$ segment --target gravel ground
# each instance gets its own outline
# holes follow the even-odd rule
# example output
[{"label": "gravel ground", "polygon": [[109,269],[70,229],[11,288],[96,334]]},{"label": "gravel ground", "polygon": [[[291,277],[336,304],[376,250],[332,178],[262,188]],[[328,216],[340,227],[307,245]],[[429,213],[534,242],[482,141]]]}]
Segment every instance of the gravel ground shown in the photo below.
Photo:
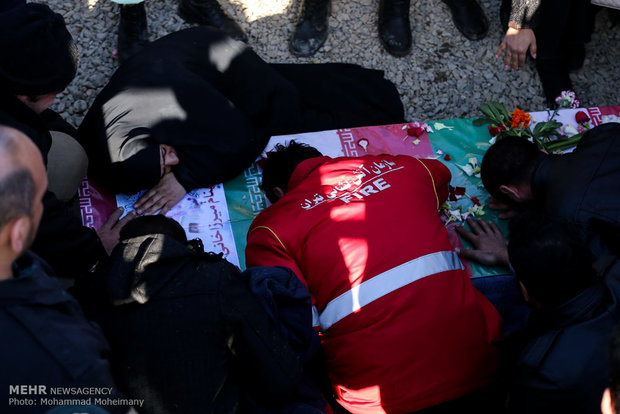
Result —
[{"label": "gravel ground", "polygon": [[[378,40],[376,27],[378,0],[333,0],[328,40],[321,50],[311,58],[297,58],[290,54],[287,45],[294,27],[299,0],[219,0],[223,7],[238,21],[249,36],[249,44],[268,62],[297,63],[348,62],[385,71],[386,77],[395,83],[400,92],[408,120],[433,120],[478,116],[477,105],[492,100],[503,102],[509,107],[519,106],[528,111],[543,110],[545,105],[537,74],[531,60],[522,71],[504,71],[502,62],[493,55],[503,36],[499,22],[499,0],[480,0],[491,24],[488,36],[479,42],[468,41],[454,27],[447,7],[439,0],[412,0],[410,11],[415,49],[407,57],[397,58],[386,53]],[[79,74],[53,106],[75,125],[79,125],[89,105],[117,67],[119,62],[111,55],[117,44],[118,6],[108,0],[40,0],[64,16],[81,52]],[[583,69],[572,75],[574,86],[584,106],[620,105],[620,24],[611,29],[610,12],[606,9],[598,13],[592,41],[587,45],[587,55]],[[176,0],[146,0],[151,40],[188,26],[176,15]]]}]

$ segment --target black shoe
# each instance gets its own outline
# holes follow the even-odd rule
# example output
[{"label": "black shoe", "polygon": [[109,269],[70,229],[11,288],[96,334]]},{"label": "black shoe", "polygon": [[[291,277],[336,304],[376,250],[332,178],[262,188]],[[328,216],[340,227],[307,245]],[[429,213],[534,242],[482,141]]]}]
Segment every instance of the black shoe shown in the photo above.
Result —
[{"label": "black shoe", "polygon": [[536,66],[543,89],[547,103],[549,108],[556,108],[555,98],[559,96],[562,91],[573,90],[573,88],[567,67],[563,59],[544,59],[538,58],[536,61]]},{"label": "black shoe", "polygon": [[145,8],[143,2],[137,4],[120,6],[120,21],[118,33],[118,40],[117,49],[118,57],[121,63],[125,61],[143,49],[143,47],[149,43],[147,29],[147,22]]},{"label": "black shoe", "polygon": [[303,57],[312,56],[325,42],[328,35],[328,19],[331,4],[329,0],[301,0],[302,4],[298,19],[293,36],[290,42],[290,50],[293,55]]},{"label": "black shoe", "polygon": [[401,57],[407,55],[411,49],[412,43],[412,37],[409,16],[409,10],[410,0],[381,0],[379,5],[378,24],[379,37],[387,52],[395,56]]},{"label": "black shoe", "polygon": [[488,31],[489,23],[482,9],[476,0],[442,0],[450,9],[453,21],[457,29],[469,40],[479,40],[485,37]]},{"label": "black shoe", "polygon": [[180,0],[178,7],[178,15],[187,22],[202,25],[212,26],[224,32],[233,39],[245,42],[248,40],[247,36],[240,27],[221,7],[217,0]]}]

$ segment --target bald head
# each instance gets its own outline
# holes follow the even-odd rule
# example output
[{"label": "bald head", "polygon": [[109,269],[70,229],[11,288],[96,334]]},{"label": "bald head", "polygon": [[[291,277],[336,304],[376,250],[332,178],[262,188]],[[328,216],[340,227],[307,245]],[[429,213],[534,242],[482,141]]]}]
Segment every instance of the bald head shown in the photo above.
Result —
[{"label": "bald head", "polygon": [[[42,197],[47,186],[47,179],[42,157],[39,150],[30,139],[20,132],[11,128],[0,126],[0,230],[17,217],[24,215],[33,216],[33,207]],[[36,225],[38,225],[39,215]]]}]

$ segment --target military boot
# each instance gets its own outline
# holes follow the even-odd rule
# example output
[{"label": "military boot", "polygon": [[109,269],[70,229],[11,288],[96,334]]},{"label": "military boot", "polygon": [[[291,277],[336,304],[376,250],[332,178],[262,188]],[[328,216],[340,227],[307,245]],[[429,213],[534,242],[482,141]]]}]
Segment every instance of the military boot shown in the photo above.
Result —
[{"label": "military boot", "polygon": [[117,49],[118,57],[121,63],[140,51],[143,47],[149,43],[147,28],[147,21],[145,7],[143,2],[137,4],[125,5],[120,5],[120,20],[118,32],[118,40]]},{"label": "military boot", "polygon": [[224,32],[233,39],[245,42],[249,39],[242,29],[222,8],[217,0],[180,0],[178,8],[178,15],[187,22],[201,25],[212,26]]},{"label": "military boot", "polygon": [[290,43],[290,48],[292,55],[304,57],[311,56],[323,45],[327,38],[328,32],[328,19],[331,4],[329,0],[301,0],[301,7],[300,12],[294,33]]}]

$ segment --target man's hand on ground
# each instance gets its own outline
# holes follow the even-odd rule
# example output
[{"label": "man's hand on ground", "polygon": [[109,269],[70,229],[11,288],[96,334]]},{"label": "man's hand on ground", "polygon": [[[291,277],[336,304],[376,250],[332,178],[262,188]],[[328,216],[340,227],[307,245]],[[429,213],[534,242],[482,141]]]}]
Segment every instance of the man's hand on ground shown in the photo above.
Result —
[{"label": "man's hand on ground", "polygon": [[120,235],[120,231],[126,223],[136,217],[136,213],[131,212],[121,219],[119,220],[123,213],[123,208],[117,208],[106,220],[104,224],[96,231],[108,255],[110,255],[113,249],[119,241]]},{"label": "man's hand on ground", "polygon": [[186,192],[184,188],[177,180],[173,173],[169,172],[162,177],[159,183],[140,198],[134,205],[138,214],[143,214],[150,215],[160,211],[160,214],[164,215],[185,196]]},{"label": "man's hand on ground", "polygon": [[509,265],[507,246],[507,241],[495,223],[482,220],[474,220],[468,217],[467,222],[471,228],[471,232],[460,226],[455,227],[457,232],[474,246],[474,250],[466,249],[458,250],[459,256],[468,259],[474,260],[484,265],[502,265],[508,267]]}]

